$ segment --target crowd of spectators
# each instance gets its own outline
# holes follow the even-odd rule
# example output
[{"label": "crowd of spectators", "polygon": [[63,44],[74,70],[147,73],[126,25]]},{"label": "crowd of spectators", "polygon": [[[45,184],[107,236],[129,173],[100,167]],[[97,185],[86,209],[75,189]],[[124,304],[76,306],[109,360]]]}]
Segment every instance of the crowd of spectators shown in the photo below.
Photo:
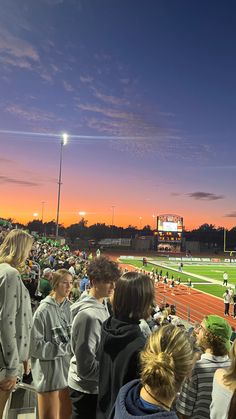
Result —
[{"label": "crowd of spectators", "polygon": [[0,236],[2,243],[0,247],[0,419],[2,418],[5,404],[23,372],[23,380],[31,381],[37,393],[39,419],[94,419],[149,418],[236,419],[236,341],[232,346],[230,341],[232,330],[226,319],[213,314],[205,317],[194,327],[188,328],[176,314],[174,306],[157,306],[154,301],[155,284],[163,275],[154,271],[148,275],[143,272],[121,272],[117,263],[101,255],[100,251],[93,255],[83,252],[71,253],[68,248],[57,247],[34,240],[28,233],[21,230],[6,231],[2,229]]}]

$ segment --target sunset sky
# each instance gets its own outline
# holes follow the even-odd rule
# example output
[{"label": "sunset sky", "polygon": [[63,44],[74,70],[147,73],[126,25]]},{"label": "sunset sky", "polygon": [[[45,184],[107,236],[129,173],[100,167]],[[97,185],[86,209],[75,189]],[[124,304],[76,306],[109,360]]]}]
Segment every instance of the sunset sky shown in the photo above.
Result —
[{"label": "sunset sky", "polygon": [[65,131],[69,136],[68,144],[63,149],[62,180],[60,222],[66,225],[80,221],[79,211],[85,211],[88,223],[103,222],[111,224],[114,206],[114,224],[125,226],[131,224],[139,227],[149,224],[153,227],[156,214],[173,213],[183,216],[185,227],[191,229],[205,222],[227,227],[236,226],[236,196],[235,191],[236,157],[236,28],[236,4],[234,0],[105,0],[0,0],[0,217],[10,217],[22,223],[32,219],[35,212],[42,216],[42,202],[44,202],[44,219],[48,221],[56,218],[60,148],[61,135]]}]

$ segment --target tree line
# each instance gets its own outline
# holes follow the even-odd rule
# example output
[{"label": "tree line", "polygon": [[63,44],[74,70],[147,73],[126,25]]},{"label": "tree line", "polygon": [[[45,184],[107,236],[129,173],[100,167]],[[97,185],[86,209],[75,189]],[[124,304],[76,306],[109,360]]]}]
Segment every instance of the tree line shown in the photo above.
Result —
[{"label": "tree line", "polygon": [[[69,239],[73,244],[77,239],[88,240],[94,240],[98,241],[105,238],[134,238],[138,236],[154,236],[157,231],[152,229],[150,225],[146,225],[140,229],[136,226],[130,225],[127,227],[120,227],[113,225],[108,225],[104,223],[97,223],[88,226],[88,221],[83,217],[79,222],[66,227],[62,225],[59,226],[59,235]],[[217,248],[221,248],[223,251],[224,241],[224,227],[217,227],[212,224],[204,223],[197,228],[183,231],[183,237],[187,240],[196,241],[207,244],[210,244]],[[33,219],[25,225],[18,223],[13,223],[20,228],[25,228],[31,232],[35,232],[40,235],[55,236],[56,228],[56,224],[54,220],[42,223],[42,221]],[[236,226],[226,231],[225,250],[236,250]],[[12,219],[2,219],[2,224],[7,223],[13,224]]]}]

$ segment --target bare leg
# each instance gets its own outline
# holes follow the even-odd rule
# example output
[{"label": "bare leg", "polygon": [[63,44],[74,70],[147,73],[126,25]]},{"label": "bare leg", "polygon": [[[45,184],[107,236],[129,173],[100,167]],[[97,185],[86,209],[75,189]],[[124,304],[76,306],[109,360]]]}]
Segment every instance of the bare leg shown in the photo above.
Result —
[{"label": "bare leg", "polygon": [[50,392],[38,393],[38,405],[39,419],[58,419],[59,417],[59,392],[57,391],[54,391]]},{"label": "bare leg", "polygon": [[23,361],[24,373],[24,374],[28,375],[30,372],[30,366],[29,361]]},{"label": "bare leg", "polygon": [[12,392],[8,391],[0,390],[0,419],[2,419],[4,410],[7,400],[8,400],[11,393]]},{"label": "bare leg", "polygon": [[72,405],[71,400],[69,396],[69,389],[67,388],[60,391],[59,392],[59,419],[68,419],[71,417],[72,411]]}]

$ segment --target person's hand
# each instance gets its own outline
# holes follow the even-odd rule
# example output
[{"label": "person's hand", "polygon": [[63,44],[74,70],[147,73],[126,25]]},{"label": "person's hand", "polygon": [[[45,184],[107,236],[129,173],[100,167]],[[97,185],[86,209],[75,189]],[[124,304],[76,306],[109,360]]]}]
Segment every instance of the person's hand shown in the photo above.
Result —
[{"label": "person's hand", "polygon": [[6,377],[4,380],[0,381],[0,389],[4,391],[9,391],[13,390],[16,386],[17,377],[15,376],[8,376],[10,377]]}]

